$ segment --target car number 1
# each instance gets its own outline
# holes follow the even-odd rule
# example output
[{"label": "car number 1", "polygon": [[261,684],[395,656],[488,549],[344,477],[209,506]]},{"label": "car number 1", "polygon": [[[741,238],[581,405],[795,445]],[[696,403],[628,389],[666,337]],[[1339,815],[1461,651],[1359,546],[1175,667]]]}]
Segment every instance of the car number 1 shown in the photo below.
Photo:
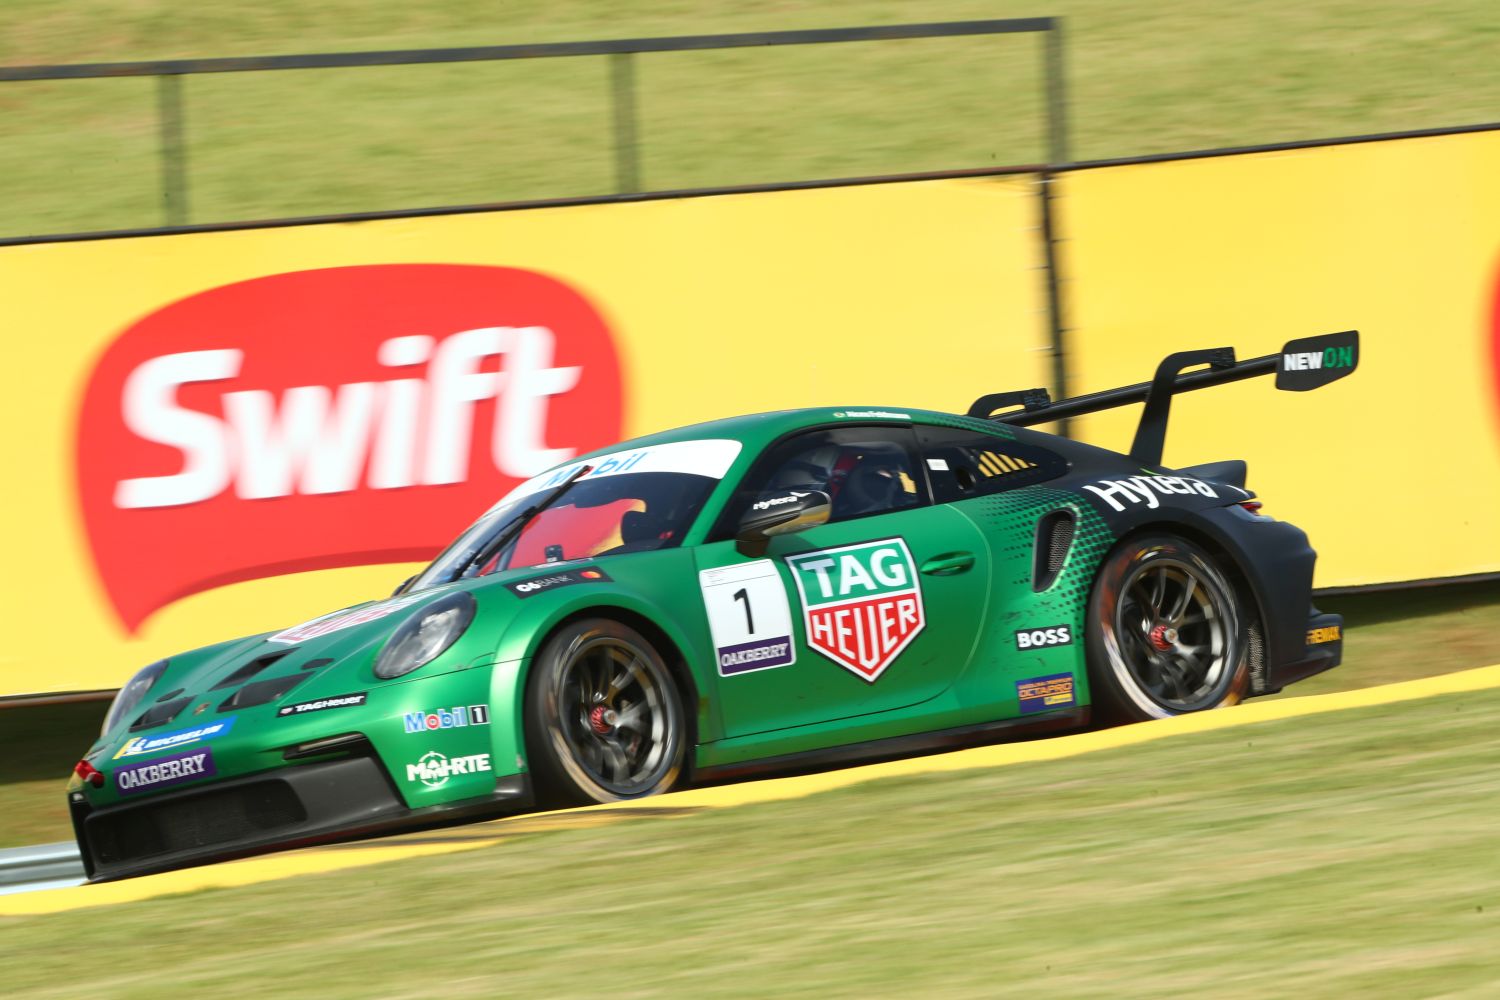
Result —
[{"label": "car number 1", "polygon": [[700,586],[714,645],[719,675],[730,676],[789,665],[795,661],[790,609],[785,587],[774,564],[768,558],[700,572]]}]

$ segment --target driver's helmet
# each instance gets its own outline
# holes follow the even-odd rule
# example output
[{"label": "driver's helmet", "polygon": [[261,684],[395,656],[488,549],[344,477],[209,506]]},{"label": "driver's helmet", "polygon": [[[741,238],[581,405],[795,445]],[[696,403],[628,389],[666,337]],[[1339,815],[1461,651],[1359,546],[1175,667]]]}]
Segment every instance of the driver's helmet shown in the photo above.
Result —
[{"label": "driver's helmet", "polygon": [[915,496],[909,497],[904,477],[909,477],[907,456],[899,446],[861,446],[853,456],[853,462],[844,481],[834,497],[834,516],[845,517],[895,509],[906,506]]}]

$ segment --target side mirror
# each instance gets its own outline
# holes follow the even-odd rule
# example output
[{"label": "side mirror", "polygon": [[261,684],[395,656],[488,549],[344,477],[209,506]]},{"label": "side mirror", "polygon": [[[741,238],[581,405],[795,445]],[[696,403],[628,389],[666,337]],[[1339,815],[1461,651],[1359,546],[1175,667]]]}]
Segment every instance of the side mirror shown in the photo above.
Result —
[{"label": "side mirror", "polygon": [[742,554],[753,557],[764,555],[771,536],[797,532],[827,522],[831,514],[831,499],[827,493],[817,490],[784,490],[762,495],[752,504],[740,521],[736,535],[736,548]]}]

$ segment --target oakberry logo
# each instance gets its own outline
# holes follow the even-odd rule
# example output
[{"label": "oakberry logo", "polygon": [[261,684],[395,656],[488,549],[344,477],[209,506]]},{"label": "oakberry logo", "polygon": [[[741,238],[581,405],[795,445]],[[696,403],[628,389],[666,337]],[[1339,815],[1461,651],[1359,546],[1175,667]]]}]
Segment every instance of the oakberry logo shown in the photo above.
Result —
[{"label": "oakberry logo", "polygon": [[467,523],[517,484],[556,464],[619,439],[623,398],[618,360],[606,323],[587,299],[555,279],[520,269],[461,265],[383,265],[287,273],[216,288],[166,306],[123,331],[97,364],[83,399],[76,455],[83,516],[104,586],[129,631],[171,601],[224,584],[287,572],[430,558]]}]

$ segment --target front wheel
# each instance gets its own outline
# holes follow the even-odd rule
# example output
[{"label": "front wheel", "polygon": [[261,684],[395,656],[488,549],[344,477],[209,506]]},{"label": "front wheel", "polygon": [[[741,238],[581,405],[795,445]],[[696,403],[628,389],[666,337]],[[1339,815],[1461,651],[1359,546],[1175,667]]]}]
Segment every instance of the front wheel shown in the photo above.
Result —
[{"label": "front wheel", "polygon": [[610,619],[586,619],[566,625],[544,645],[533,667],[526,698],[526,737],[539,799],[575,804],[612,802],[648,796],[669,790],[681,775],[685,750],[683,711],[676,683],[658,651],[635,630]]},{"label": "front wheel", "polygon": [[1207,551],[1184,538],[1162,534],[1129,539],[1104,560],[1089,604],[1088,657],[1096,716],[1107,722],[1127,722],[1168,717],[1236,704],[1242,699],[1250,681],[1244,619],[1235,589]]}]

